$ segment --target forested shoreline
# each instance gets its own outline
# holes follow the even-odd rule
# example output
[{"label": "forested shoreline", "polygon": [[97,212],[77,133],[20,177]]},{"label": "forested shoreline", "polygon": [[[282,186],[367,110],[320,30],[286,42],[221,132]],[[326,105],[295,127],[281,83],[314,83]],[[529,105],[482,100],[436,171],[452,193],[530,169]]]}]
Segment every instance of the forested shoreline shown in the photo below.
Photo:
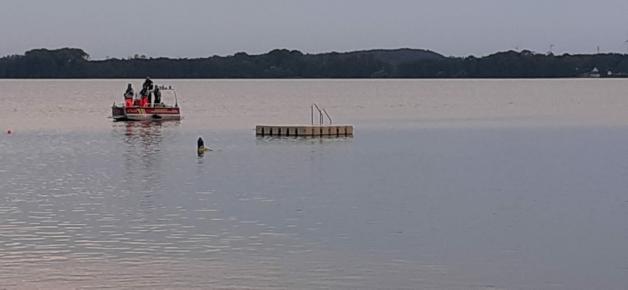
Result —
[{"label": "forested shoreline", "polygon": [[143,78],[147,76],[154,78],[561,78],[584,77],[628,77],[628,55],[615,53],[605,54],[568,54],[556,55],[549,53],[536,53],[528,50],[500,52],[482,57],[447,57],[432,51],[416,49],[371,50],[340,53],[336,52],[316,54],[306,54],[295,50],[277,49],[264,54],[252,55],[242,52],[229,56],[215,56],[204,58],[154,58],[138,55],[124,59],[113,58],[102,60],[91,60],[87,52],[77,48],[39,49],[31,50],[22,55],[11,55],[0,58],[0,78]]}]

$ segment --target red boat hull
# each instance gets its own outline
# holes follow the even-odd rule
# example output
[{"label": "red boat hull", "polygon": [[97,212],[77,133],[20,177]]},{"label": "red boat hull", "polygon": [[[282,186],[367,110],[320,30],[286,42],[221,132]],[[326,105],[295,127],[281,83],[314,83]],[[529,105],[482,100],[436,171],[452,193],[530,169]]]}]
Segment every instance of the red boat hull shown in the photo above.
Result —
[{"label": "red boat hull", "polygon": [[180,107],[136,107],[138,106],[130,107],[126,107],[112,106],[112,116],[114,120],[127,120],[134,121],[157,120],[181,120]]}]

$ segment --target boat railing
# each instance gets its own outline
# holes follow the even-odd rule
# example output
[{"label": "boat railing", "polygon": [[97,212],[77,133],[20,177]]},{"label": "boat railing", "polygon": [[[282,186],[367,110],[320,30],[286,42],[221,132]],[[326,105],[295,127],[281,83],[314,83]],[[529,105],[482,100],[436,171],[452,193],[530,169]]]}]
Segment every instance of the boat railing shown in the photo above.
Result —
[{"label": "boat railing", "polygon": [[[148,94],[152,94],[154,96],[155,88],[159,89],[160,91],[164,91],[171,92],[175,102],[174,107],[178,109],[178,96],[177,96],[175,88],[173,86],[159,85],[155,85],[154,89],[152,89],[148,90]],[[141,93],[137,91],[133,93],[133,100],[138,100],[142,98]],[[155,107],[156,103],[153,102],[155,98],[153,98],[151,103],[148,105],[151,107]],[[114,99],[113,106],[117,106],[118,105]],[[118,106],[123,107],[126,105],[123,103]]]}]

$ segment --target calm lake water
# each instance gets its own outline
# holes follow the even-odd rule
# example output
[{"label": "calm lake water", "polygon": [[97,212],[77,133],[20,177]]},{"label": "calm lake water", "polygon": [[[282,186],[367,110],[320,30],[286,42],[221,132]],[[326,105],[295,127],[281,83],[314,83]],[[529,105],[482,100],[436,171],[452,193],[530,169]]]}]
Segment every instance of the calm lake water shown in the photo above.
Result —
[{"label": "calm lake water", "polygon": [[[181,122],[155,123],[115,123],[109,118],[111,103],[119,101],[128,81],[141,86],[141,80],[1,80],[0,85],[0,259],[0,289],[100,289],[105,288],[158,289],[627,289],[628,277],[628,81],[620,80],[293,80],[285,81],[263,80],[183,80],[155,81],[176,86],[184,118]],[[253,126],[263,123],[308,123],[310,103],[315,102],[327,108],[336,122],[355,124],[355,137],[334,139],[256,138]],[[194,151],[198,135],[214,150],[199,158]]]}]

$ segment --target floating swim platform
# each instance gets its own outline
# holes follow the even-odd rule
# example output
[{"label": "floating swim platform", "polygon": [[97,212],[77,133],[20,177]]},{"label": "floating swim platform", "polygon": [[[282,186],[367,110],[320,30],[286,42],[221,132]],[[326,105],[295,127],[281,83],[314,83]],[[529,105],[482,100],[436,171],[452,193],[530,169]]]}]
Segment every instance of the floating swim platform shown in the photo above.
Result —
[{"label": "floating swim platform", "polygon": [[348,137],[353,136],[354,130],[353,125],[256,125],[256,136],[274,136],[297,137]]},{"label": "floating swim platform", "polygon": [[[353,125],[334,125],[332,119],[326,110],[320,108],[317,104],[313,104],[310,106],[311,114],[311,125],[256,125],[256,136],[273,136],[296,137],[352,137],[354,132]],[[318,124],[315,123],[315,115],[318,115]],[[325,124],[325,117],[327,118],[328,124]]]}]

